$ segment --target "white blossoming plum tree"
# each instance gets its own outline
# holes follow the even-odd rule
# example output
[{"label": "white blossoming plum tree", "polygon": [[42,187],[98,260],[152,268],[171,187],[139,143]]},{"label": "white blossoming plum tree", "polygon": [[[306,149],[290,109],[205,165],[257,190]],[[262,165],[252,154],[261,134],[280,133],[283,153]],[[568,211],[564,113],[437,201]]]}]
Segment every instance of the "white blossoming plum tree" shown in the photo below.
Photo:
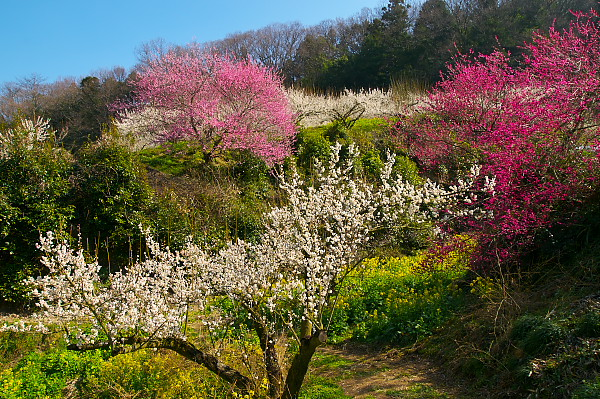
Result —
[{"label": "white blossoming plum tree", "polygon": [[[446,215],[474,198],[473,184],[477,171],[454,187],[444,188],[430,181],[416,187],[392,175],[393,157],[385,164],[379,184],[371,184],[359,178],[352,167],[358,152],[351,148],[348,160],[340,160],[340,146],[336,146],[329,162],[319,166],[310,183],[295,173],[280,175],[280,185],[287,198],[285,204],[274,208],[264,216],[264,232],[258,242],[233,241],[219,250],[208,250],[190,241],[181,251],[172,251],[147,237],[150,255],[102,281],[98,263],[87,261],[81,249],[73,250],[66,243],[55,240],[51,232],[41,238],[40,248],[44,252],[43,263],[49,270],[48,274],[30,282],[43,314],[61,322],[71,338],[70,349],[79,351],[104,348],[116,355],[145,348],[165,348],[205,367],[242,392],[260,389],[259,382],[266,377],[268,398],[297,398],[313,354],[327,339],[329,309],[335,306],[335,297],[347,275],[378,247],[389,242],[389,229],[421,228],[442,215]],[[199,310],[200,318],[229,322],[241,312],[246,317],[244,324],[259,344],[262,360],[260,372],[241,371],[225,363],[219,351],[212,351],[202,342],[195,344],[187,329],[190,310]],[[281,351],[286,342],[296,339],[298,345],[291,345],[295,350]]]}]

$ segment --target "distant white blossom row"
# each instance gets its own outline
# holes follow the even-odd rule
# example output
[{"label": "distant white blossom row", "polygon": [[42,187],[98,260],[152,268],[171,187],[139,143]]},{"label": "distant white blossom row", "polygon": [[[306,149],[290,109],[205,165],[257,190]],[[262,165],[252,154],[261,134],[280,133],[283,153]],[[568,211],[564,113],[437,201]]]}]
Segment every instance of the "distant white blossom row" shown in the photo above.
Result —
[{"label": "distant white blossom row", "polygon": [[355,91],[345,90],[339,94],[318,94],[310,93],[305,90],[290,87],[287,91],[287,96],[298,117],[299,123],[305,127],[322,125],[330,122],[338,116],[350,113],[354,116],[366,118],[387,117],[398,114],[406,105],[406,98],[401,99],[391,90],[376,89]]}]

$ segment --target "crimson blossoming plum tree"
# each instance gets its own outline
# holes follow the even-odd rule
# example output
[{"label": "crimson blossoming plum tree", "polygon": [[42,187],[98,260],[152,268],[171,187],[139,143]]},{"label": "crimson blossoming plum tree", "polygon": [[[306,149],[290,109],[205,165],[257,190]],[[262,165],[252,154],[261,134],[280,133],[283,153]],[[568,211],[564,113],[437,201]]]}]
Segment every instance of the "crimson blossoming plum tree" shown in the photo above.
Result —
[{"label": "crimson blossoming plum tree", "polygon": [[482,174],[496,176],[496,195],[485,204],[493,218],[467,221],[480,240],[479,260],[487,264],[491,261],[507,261],[530,246],[541,232],[571,220],[575,211],[598,185],[600,104],[600,26],[597,12],[576,13],[577,18],[568,29],[561,32],[551,27],[548,34],[535,33],[532,42],[526,45],[527,55],[517,65],[509,54],[497,51],[489,55],[459,54],[449,69],[449,73],[427,98],[419,116],[400,120],[394,128],[400,146],[430,171],[449,171],[460,169],[461,164],[476,162],[482,165]]},{"label": "crimson blossoming plum tree", "polygon": [[216,54],[191,50],[178,53],[172,51],[148,63],[135,82],[135,108],[122,113],[123,120],[119,124],[119,128],[141,134],[153,134],[163,141],[183,139],[197,141],[203,150],[206,158],[211,159],[224,149],[246,149],[270,163],[278,162],[290,155],[296,131],[294,117],[282,87],[281,78],[272,70],[248,60],[239,60]]},{"label": "crimson blossoming plum tree", "polygon": [[[264,232],[257,242],[232,241],[217,251],[201,247],[191,242],[180,251],[174,252],[148,238],[150,256],[110,275],[106,281],[100,279],[98,262],[87,262],[82,250],[72,250],[67,244],[56,241],[50,233],[41,239],[41,248],[45,253],[43,261],[50,274],[30,282],[41,309],[54,320],[59,320],[72,340],[69,348],[75,350],[106,348],[114,355],[146,348],[162,348],[171,350],[205,367],[241,391],[256,390],[264,377],[267,381],[267,393],[270,398],[297,398],[311,359],[317,348],[326,341],[330,310],[335,306],[335,297],[349,272],[376,248],[387,243],[390,230],[426,228],[443,213],[473,199],[470,188],[478,169],[454,186],[444,188],[430,181],[417,186],[392,176],[393,159],[385,164],[379,185],[372,185],[354,175],[353,165],[358,154],[351,147],[348,161],[340,161],[340,145],[334,148],[332,159],[325,165],[319,165],[310,183],[294,173],[280,178],[281,187],[287,198],[285,203],[264,215]],[[224,362],[218,351],[203,341],[197,347],[193,338],[187,334],[188,316],[192,310],[200,313],[200,321],[209,327],[207,332],[234,327],[253,335],[263,365],[247,362],[245,374]],[[282,350],[290,340],[296,340],[295,350]],[[80,328],[81,323],[87,323],[87,329]]]}]

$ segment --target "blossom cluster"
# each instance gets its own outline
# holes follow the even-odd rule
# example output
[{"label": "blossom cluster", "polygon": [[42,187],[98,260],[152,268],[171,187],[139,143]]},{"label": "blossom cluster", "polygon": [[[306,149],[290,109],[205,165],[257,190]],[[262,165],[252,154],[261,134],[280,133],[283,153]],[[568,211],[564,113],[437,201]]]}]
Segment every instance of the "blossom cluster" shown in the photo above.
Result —
[{"label": "blossom cluster", "polygon": [[[82,249],[71,249],[67,243],[56,241],[51,231],[41,238],[40,248],[45,254],[41,261],[49,272],[45,276],[29,281],[39,306],[46,316],[69,325],[83,321],[91,322],[93,327],[85,331],[74,329],[72,336],[84,343],[105,340],[113,349],[135,337],[138,344],[143,340],[176,337],[185,339],[185,324],[190,307],[202,309],[211,298],[228,297],[248,312],[249,317],[274,335],[277,328],[287,328],[294,332],[300,320],[308,320],[320,328],[326,328],[323,315],[348,271],[357,266],[385,237],[374,232],[396,228],[411,228],[406,222],[421,223],[435,220],[473,197],[471,191],[478,169],[473,169],[473,175],[453,186],[445,188],[430,181],[416,186],[392,175],[393,156],[386,162],[381,184],[371,184],[354,175],[353,170],[358,151],[351,147],[349,157],[343,161],[340,156],[341,146],[337,144],[328,163],[318,164],[314,178],[307,182],[295,172],[279,175],[281,187],[287,198],[285,204],[274,208],[264,215],[264,233],[258,242],[233,241],[217,251],[202,247],[190,241],[183,249],[176,251],[161,246],[147,232],[148,256],[103,279],[97,262],[87,260]],[[219,314],[226,315],[227,309],[221,309]]]},{"label": "blossom cluster", "polygon": [[33,289],[32,294],[38,298],[37,306],[42,310],[44,317],[68,323],[92,320],[93,326],[91,330],[84,332],[75,330],[72,334],[84,342],[92,342],[100,337],[115,345],[124,337],[136,331],[143,331],[158,337],[179,336],[182,319],[189,304],[197,302],[198,294],[203,290],[199,280],[195,278],[197,269],[201,268],[203,264],[197,256],[192,271],[187,263],[181,263],[178,254],[162,248],[148,236],[148,246],[151,256],[144,261],[134,263],[125,270],[114,273],[105,281],[100,278],[100,266],[96,261],[89,262],[81,249],[72,250],[67,243],[55,240],[52,232],[48,232],[40,241],[39,248],[46,254],[42,258],[42,263],[48,270],[48,275],[35,279],[31,279],[27,282]]},{"label": "blossom cluster", "polygon": [[[132,150],[141,149],[156,144],[160,139],[168,134],[166,130],[167,125],[166,121],[171,120],[175,116],[168,113],[162,112],[150,106],[139,109],[126,109],[120,112],[119,118],[115,119],[113,123],[122,137],[127,138],[132,138],[133,145]],[[166,122],[159,124],[155,121],[163,120]]]},{"label": "blossom cluster", "polygon": [[283,90],[281,78],[272,70],[247,60],[236,60],[228,57],[207,52],[188,53],[180,54],[171,52],[153,61],[141,72],[135,83],[135,100],[129,104],[116,104],[115,108],[122,110],[119,126],[127,130],[164,141],[185,139],[198,141],[207,155],[212,156],[220,151],[230,149],[248,149],[269,163],[279,162],[290,155],[292,143],[296,133],[293,114]]},{"label": "blossom cluster", "polygon": [[296,88],[291,88],[286,91],[287,96],[298,119],[299,123],[306,127],[322,125],[331,122],[340,115],[346,115],[357,118],[362,116],[364,118],[386,117],[398,114],[404,105],[398,100],[391,90],[374,89],[357,91],[345,90],[339,94],[330,94],[324,95],[307,93],[307,91]]},{"label": "blossom cluster", "polygon": [[21,120],[18,127],[13,129],[7,129],[0,132],[0,157],[6,157],[10,148],[16,146],[22,146],[23,149],[31,150],[36,143],[44,142],[50,138],[52,134],[48,120],[39,117],[34,120],[26,119]]},{"label": "blossom cluster", "polygon": [[[487,210],[494,215],[491,219],[467,222],[479,234],[482,251],[478,255],[484,264],[492,260],[508,260],[532,244],[537,234],[559,224],[568,223],[577,205],[586,201],[597,182],[599,168],[600,76],[600,26],[597,13],[579,14],[568,30],[561,31],[551,28],[548,34],[535,33],[532,43],[526,45],[527,55],[518,67],[509,54],[497,51],[489,55],[459,54],[444,80],[429,94],[420,107],[421,115],[399,120],[395,127],[395,134],[401,147],[432,172],[459,170],[464,163],[480,163],[483,167],[482,174],[496,177],[496,195],[486,203]],[[491,259],[485,258],[485,253],[493,254]]]}]

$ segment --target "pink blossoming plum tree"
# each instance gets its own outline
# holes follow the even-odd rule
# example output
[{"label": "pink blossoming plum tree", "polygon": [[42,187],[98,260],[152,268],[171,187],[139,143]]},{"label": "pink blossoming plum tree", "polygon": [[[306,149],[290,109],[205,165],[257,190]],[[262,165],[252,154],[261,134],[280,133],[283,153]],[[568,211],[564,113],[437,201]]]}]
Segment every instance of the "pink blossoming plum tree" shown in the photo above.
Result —
[{"label": "pink blossoming plum tree", "polygon": [[592,11],[586,14],[580,13],[568,29],[561,32],[551,27],[548,34],[535,33],[532,42],[526,45],[527,54],[519,64],[507,54],[497,51],[489,55],[459,54],[441,83],[430,93],[417,116],[402,119],[394,126],[399,145],[432,173],[446,173],[460,169],[462,164],[475,162],[482,165],[482,175],[494,175],[497,183],[495,194],[485,205],[492,218],[466,221],[479,238],[481,245],[479,260],[487,264],[491,261],[507,261],[531,245],[539,232],[570,221],[576,210],[597,186],[599,161],[600,85],[600,27],[597,14]]},{"label": "pink blossoming plum tree", "polygon": [[[417,186],[392,176],[393,161],[386,162],[379,185],[371,185],[355,175],[353,165],[358,154],[351,147],[349,160],[341,162],[337,145],[329,164],[319,166],[310,184],[295,173],[281,177],[280,184],[287,197],[285,204],[274,208],[264,216],[264,232],[257,242],[232,241],[219,250],[201,247],[191,242],[180,251],[171,251],[147,237],[150,255],[119,272],[110,275],[106,281],[100,280],[98,263],[86,261],[83,250],[72,250],[68,245],[53,238],[52,233],[42,237],[40,247],[45,252],[43,262],[50,274],[30,282],[41,309],[54,320],[58,319],[72,340],[69,348],[75,350],[106,348],[114,355],[146,348],[162,348],[171,350],[205,367],[241,391],[257,390],[264,377],[267,382],[267,395],[271,398],[297,398],[311,359],[317,348],[326,341],[330,310],[335,306],[335,297],[349,272],[358,267],[363,259],[388,241],[390,229],[424,228],[462,203],[472,201],[475,195],[470,190],[478,169],[453,186],[444,188],[430,181]],[[207,326],[207,333],[229,327],[233,323],[255,337],[263,365],[248,362],[244,373],[222,361],[219,348],[210,349],[206,342],[194,343],[199,338],[188,335],[187,325],[191,311],[200,312],[199,320]],[[295,350],[282,350],[289,341],[296,340]]]},{"label": "pink blossoming plum tree", "polygon": [[150,62],[140,74],[135,83],[135,107],[122,113],[123,120],[118,124],[122,129],[145,135],[152,133],[161,141],[180,140],[192,140],[199,143],[207,159],[214,157],[221,151],[231,149],[246,149],[270,163],[278,162],[289,156],[296,131],[295,118],[283,89],[281,78],[272,70],[248,60],[239,60],[206,52],[190,51],[183,53],[171,52]]}]

